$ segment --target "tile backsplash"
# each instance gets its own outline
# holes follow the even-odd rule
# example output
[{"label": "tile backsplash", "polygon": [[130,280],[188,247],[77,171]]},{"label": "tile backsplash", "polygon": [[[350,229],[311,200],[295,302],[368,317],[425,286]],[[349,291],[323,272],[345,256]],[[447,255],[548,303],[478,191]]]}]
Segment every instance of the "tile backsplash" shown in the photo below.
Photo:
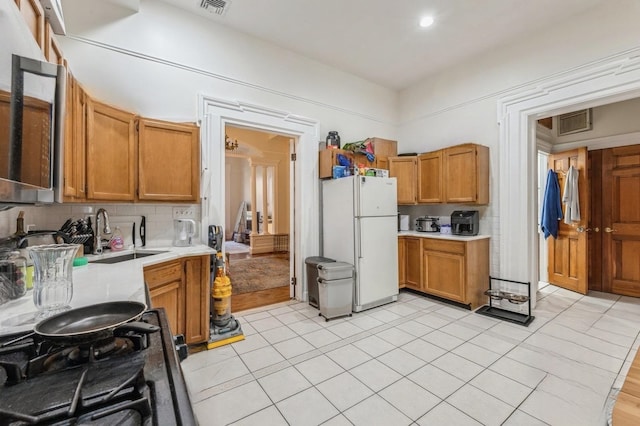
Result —
[{"label": "tile backsplash", "polygon": [[[137,235],[142,215],[146,217],[146,237],[147,245],[163,246],[171,244],[173,239],[173,207],[188,207],[193,209],[195,213],[195,220],[199,223],[201,216],[199,204],[192,205],[144,204],[57,204],[49,206],[18,206],[8,210],[0,212],[0,237],[8,236],[16,232],[16,220],[20,211],[25,211],[24,220],[25,230],[58,230],[68,218],[75,219],[90,217],[95,226],[95,212],[100,208],[104,208],[108,212],[112,233],[118,225],[124,237],[126,246],[132,246],[132,227],[135,222]],[[195,241],[207,241],[198,235]],[[135,243],[140,244],[139,235]]]}]

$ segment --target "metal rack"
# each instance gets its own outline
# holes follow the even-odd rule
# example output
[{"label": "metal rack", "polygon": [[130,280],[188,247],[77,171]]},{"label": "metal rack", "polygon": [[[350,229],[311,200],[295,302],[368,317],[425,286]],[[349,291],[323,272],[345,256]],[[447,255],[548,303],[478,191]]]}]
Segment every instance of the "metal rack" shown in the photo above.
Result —
[{"label": "metal rack", "polygon": [[[530,282],[522,282],[493,277],[489,276],[489,289],[483,293],[489,297],[489,304],[483,306],[476,310],[476,313],[500,319],[521,325],[527,326],[532,322],[535,317],[531,315],[531,286]],[[493,301],[505,299],[514,304],[520,304],[527,303],[527,314],[512,311],[493,306]],[[494,289],[494,281],[504,282],[516,284],[527,287],[527,295],[503,291],[496,287]]]}]

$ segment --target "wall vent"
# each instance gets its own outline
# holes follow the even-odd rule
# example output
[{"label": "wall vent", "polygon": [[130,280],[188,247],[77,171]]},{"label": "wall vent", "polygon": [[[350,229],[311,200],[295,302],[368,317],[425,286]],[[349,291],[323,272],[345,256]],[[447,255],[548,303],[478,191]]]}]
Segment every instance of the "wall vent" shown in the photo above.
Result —
[{"label": "wall vent", "polygon": [[558,117],[558,136],[566,135],[585,131],[592,130],[591,109],[582,110],[560,115]]},{"label": "wall vent", "polygon": [[211,13],[219,15],[224,15],[228,9],[230,4],[230,0],[200,0],[200,7],[205,10]]}]

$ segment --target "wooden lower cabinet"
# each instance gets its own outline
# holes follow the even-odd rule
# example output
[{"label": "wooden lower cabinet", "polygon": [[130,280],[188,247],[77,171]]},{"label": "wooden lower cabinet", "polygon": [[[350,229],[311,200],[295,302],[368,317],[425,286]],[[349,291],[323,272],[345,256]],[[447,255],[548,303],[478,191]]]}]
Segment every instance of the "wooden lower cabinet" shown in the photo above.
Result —
[{"label": "wooden lower cabinet", "polygon": [[399,288],[404,288],[406,284],[406,238],[402,237],[398,237],[398,276]]},{"label": "wooden lower cabinet", "polygon": [[424,242],[422,254],[423,271],[424,271],[423,289],[432,294],[461,303],[465,303],[467,295],[465,289],[465,243],[457,242],[449,242],[443,243],[439,241],[433,241],[429,240]]},{"label": "wooden lower cabinet", "polygon": [[401,286],[467,305],[473,310],[487,301],[483,293],[488,288],[489,272],[489,238],[467,241],[459,241],[425,237],[410,237],[404,236],[399,238],[399,247],[403,246],[403,257],[399,261],[400,268],[405,276],[401,275]]},{"label": "wooden lower cabinet", "polygon": [[420,251],[421,238],[415,237],[406,237],[406,286],[413,289],[420,290],[422,286],[421,285]]},{"label": "wooden lower cabinet", "polygon": [[209,293],[210,283],[209,256],[197,256],[180,259],[150,266],[144,268],[144,278],[149,290],[152,308],[163,307],[167,314],[172,334],[184,334],[187,345],[206,342],[209,337],[209,306],[210,302]]}]

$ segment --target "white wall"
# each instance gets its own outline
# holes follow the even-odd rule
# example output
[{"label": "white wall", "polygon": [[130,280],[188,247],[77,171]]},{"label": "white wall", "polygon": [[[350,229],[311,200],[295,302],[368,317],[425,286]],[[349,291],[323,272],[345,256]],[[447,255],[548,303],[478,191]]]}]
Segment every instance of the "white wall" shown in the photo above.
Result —
[{"label": "white wall", "polygon": [[637,18],[640,14],[640,3],[632,0],[614,0],[602,7],[575,17],[560,27],[553,28],[512,41],[506,41],[503,47],[479,56],[438,74],[430,76],[420,83],[403,91],[400,97],[400,112],[401,122],[399,131],[400,151],[411,152],[423,152],[463,142],[471,141],[491,147],[490,168],[490,205],[481,212],[481,232],[491,234],[491,270],[493,275],[499,272],[501,254],[499,250],[499,221],[498,212],[500,197],[509,195],[499,194],[499,131],[497,109],[497,99],[523,86],[534,84],[544,78],[574,70],[640,46],[640,28],[637,24]]},{"label": "white wall", "polygon": [[557,117],[553,117],[553,129],[551,133],[553,137],[554,150],[558,151],[563,149],[562,145],[579,141],[603,138],[608,136],[623,135],[631,133],[640,132],[640,98],[637,98],[619,102],[600,106],[592,108],[592,130],[561,136],[557,136]]},{"label": "white wall", "polygon": [[321,138],[330,130],[339,130],[344,142],[372,136],[396,138],[397,93],[291,52],[227,28],[159,1],[142,0],[138,13],[98,0],[62,0],[68,35],[61,39],[62,48],[74,74],[92,96],[142,115],[170,119],[197,120],[197,93],[225,99],[240,100],[283,110],[315,119],[321,123]]}]

